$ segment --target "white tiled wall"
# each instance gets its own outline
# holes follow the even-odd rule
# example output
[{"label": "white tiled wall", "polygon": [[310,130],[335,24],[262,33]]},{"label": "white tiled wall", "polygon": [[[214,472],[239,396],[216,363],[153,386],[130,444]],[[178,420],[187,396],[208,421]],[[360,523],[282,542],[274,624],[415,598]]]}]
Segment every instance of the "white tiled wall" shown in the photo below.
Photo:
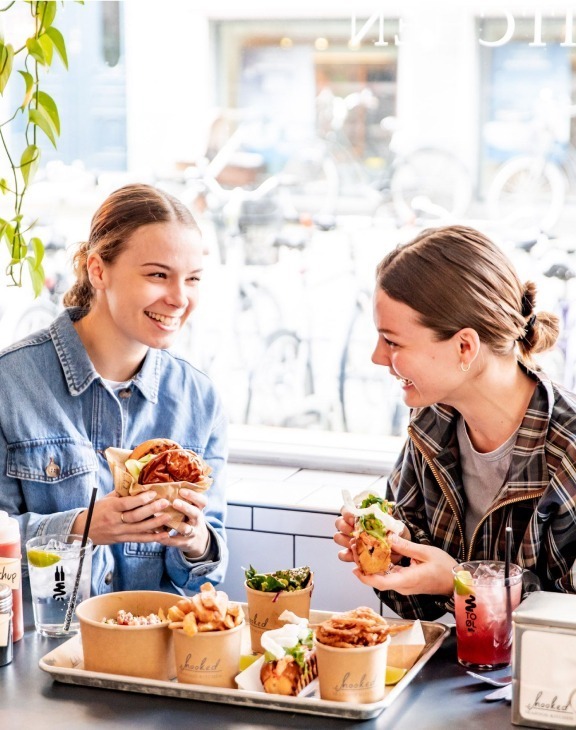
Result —
[{"label": "white tiled wall", "polygon": [[[375,484],[379,478],[371,475],[294,469],[290,467],[231,464],[229,470],[227,533],[230,552],[230,562],[226,578],[222,586],[232,600],[245,601],[244,580],[244,569],[252,565],[259,571],[266,572],[307,565],[315,572],[315,586],[311,602],[312,609],[343,611],[366,605],[386,615],[394,615],[386,606],[382,606],[372,589],[360,582],[352,573],[352,566],[339,560],[337,554],[339,549],[332,539],[335,529],[335,521],[342,503],[342,488],[348,489],[353,495]],[[382,491],[385,486],[383,479],[378,485]]]}]

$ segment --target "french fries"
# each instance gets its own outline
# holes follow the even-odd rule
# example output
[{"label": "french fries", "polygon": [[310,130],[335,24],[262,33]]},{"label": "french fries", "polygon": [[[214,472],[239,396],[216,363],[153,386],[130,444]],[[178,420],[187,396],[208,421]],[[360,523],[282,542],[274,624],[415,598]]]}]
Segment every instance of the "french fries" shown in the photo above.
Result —
[{"label": "french fries", "polygon": [[227,594],[222,591],[216,591],[212,584],[207,582],[201,586],[199,593],[189,598],[182,599],[169,609],[167,614],[170,629],[183,629],[187,635],[192,636],[200,632],[215,631],[230,629],[240,625],[244,619],[244,613],[239,604],[229,602]]}]

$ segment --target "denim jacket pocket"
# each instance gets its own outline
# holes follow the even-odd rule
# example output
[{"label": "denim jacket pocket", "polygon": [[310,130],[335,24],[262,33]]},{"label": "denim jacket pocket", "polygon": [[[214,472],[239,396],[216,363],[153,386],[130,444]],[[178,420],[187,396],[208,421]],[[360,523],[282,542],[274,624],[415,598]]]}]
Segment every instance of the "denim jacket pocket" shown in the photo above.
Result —
[{"label": "denim jacket pocket", "polygon": [[71,477],[77,477],[94,472],[98,470],[97,456],[91,443],[66,437],[57,437],[23,442],[12,443],[8,447],[7,470],[7,476],[19,479],[47,484],[59,483]]}]

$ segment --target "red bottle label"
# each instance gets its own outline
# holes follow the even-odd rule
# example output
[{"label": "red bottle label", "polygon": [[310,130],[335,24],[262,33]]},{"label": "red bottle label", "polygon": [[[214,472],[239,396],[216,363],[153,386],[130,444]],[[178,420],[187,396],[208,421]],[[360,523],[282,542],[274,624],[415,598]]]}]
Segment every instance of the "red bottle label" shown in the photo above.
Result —
[{"label": "red bottle label", "polygon": [[9,585],[14,590],[19,589],[21,585],[21,563],[19,559],[4,558],[0,557],[0,582]]}]

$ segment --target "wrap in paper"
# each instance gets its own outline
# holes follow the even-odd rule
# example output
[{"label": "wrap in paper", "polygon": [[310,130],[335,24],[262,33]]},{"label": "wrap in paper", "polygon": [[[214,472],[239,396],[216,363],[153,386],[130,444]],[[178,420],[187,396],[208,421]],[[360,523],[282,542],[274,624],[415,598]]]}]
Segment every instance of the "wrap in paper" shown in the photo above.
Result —
[{"label": "wrap in paper", "polygon": [[[200,492],[206,491],[206,478],[199,485],[186,481],[163,483],[139,484],[135,478],[126,470],[125,463],[133,451],[110,447],[104,452],[113,477],[114,490],[120,497],[133,496],[145,491],[152,490],[161,498],[167,499],[171,502],[178,497],[180,488],[185,488]],[[177,529],[185,519],[184,515],[172,507],[168,507],[163,511],[172,517],[166,525],[167,529]]]}]

